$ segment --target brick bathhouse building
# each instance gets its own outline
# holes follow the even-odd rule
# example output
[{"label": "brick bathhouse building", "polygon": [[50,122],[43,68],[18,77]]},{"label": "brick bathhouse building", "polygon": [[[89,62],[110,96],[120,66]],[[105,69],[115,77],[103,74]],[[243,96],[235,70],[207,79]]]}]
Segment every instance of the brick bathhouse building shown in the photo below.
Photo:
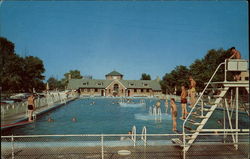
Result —
[{"label": "brick bathhouse building", "polygon": [[82,96],[99,96],[118,97],[147,97],[158,96],[162,93],[160,84],[159,83],[159,79],[153,80],[123,80],[123,75],[118,72],[114,71],[113,71],[106,75],[106,79],[104,80],[90,79],[69,79],[68,88],[69,89],[74,90],[78,90]]}]

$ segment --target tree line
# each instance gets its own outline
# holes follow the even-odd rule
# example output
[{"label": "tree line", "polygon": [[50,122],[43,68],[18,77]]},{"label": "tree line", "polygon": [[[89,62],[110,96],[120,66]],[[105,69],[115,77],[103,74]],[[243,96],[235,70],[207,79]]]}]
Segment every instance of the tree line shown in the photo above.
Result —
[{"label": "tree line", "polygon": [[[199,59],[197,59],[188,67],[181,65],[175,67],[175,69],[170,72],[165,74],[160,82],[163,93],[172,94],[175,92],[175,87],[177,90],[177,95],[180,95],[181,91],[181,86],[184,85],[187,89],[189,86],[189,76],[192,76],[194,80],[195,80],[197,84],[196,87],[198,92],[202,91],[205,86],[205,83],[208,82],[218,65],[231,56],[231,54],[229,50],[220,49],[216,50],[211,48],[203,58]],[[218,71],[213,80],[214,81],[224,81],[224,67],[223,67],[218,70]],[[231,81],[232,79],[233,75],[229,72],[228,71],[228,76]]]},{"label": "tree line", "polygon": [[[71,70],[67,73],[65,73],[63,78],[61,79],[57,79],[54,77],[50,77],[47,81],[50,90],[56,90],[54,89],[62,90],[66,89],[66,87],[68,83],[69,78],[74,79],[82,79],[83,77],[80,72],[79,70]],[[87,78],[92,78],[92,76],[88,76]]]},{"label": "tree line", "polygon": [[71,75],[71,78],[82,78],[80,71],[76,70],[71,70],[67,73],[64,74],[64,78],[58,81],[55,77],[50,77],[46,82],[43,74],[45,71],[44,65],[42,60],[37,57],[33,56],[28,56],[22,57],[15,52],[15,44],[3,37],[0,37],[0,73],[1,91],[4,93],[32,92],[34,88],[36,92],[40,92],[46,90],[46,83],[50,83],[49,84],[49,89],[52,90],[56,89],[63,90],[65,89],[68,82],[69,75]]},{"label": "tree line", "polygon": [[[28,56],[22,57],[15,53],[15,45],[4,37],[0,37],[0,66],[1,88],[3,92],[32,92],[34,87],[37,91],[41,91],[46,89],[46,83],[50,84],[49,85],[49,89],[52,90],[56,89],[63,90],[65,89],[68,83],[68,78],[77,79],[83,78],[79,70],[70,70],[69,72],[65,73],[63,78],[59,80],[53,77],[49,78],[45,84],[44,81],[45,77],[43,74],[45,70],[42,60],[37,57],[32,56]],[[176,66],[175,69],[170,72],[165,74],[160,82],[163,93],[173,94],[177,88],[177,94],[180,94],[181,86],[183,85],[187,87],[190,85],[188,79],[191,75],[197,83],[197,92],[201,91],[205,87],[204,83],[208,81],[214,72],[218,65],[231,56],[230,50],[219,49],[217,50],[213,49],[208,51],[204,57],[200,59],[196,59],[189,67],[181,65]],[[213,81],[224,81],[224,76],[223,69],[220,69],[216,75]],[[142,73],[140,80],[151,80],[150,74]],[[232,77],[229,71],[229,77],[233,78]],[[92,79],[92,76],[87,77]]]}]

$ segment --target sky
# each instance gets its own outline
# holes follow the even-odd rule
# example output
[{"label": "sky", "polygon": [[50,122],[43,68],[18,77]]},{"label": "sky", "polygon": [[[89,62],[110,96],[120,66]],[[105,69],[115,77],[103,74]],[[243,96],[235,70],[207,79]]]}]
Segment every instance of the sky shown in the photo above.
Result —
[{"label": "sky", "polygon": [[176,66],[181,65],[188,66],[198,59],[203,58],[209,49],[228,49],[233,46],[240,51],[244,59],[249,59],[248,18],[248,1],[153,1],[58,1],[42,1],[38,2],[32,1],[5,1],[0,4],[0,36],[4,37],[15,44],[15,52],[22,56],[38,56],[43,62],[46,70],[44,74],[46,78],[53,77],[61,79],[65,73],[75,69],[80,70],[82,75],[91,75],[96,79],[104,79],[106,74],[114,70],[118,71],[124,75],[124,79],[131,80],[135,80],[140,79],[142,73],[150,74],[151,78],[155,79],[158,75],[161,79],[166,73],[170,73]]}]

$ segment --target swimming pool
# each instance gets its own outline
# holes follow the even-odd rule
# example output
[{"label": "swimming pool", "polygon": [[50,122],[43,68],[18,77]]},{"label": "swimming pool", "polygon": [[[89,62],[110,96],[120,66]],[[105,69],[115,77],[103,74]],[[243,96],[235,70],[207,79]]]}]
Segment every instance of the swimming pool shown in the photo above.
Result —
[{"label": "swimming pool", "polygon": [[[170,106],[169,106],[166,114],[166,108],[164,104],[164,100],[161,101],[161,108],[162,116],[154,116],[149,113],[150,108],[156,103],[157,99],[151,98],[144,98],[146,104],[138,107],[128,106],[130,107],[119,106],[119,98],[83,98],[71,102],[59,108],[44,114],[38,117],[35,123],[27,125],[12,128],[2,132],[2,135],[36,135],[65,134],[126,134],[135,125],[137,129],[137,133],[140,134],[142,130],[143,126],[147,126],[147,134],[163,134],[172,133],[172,121],[170,113]],[[219,126],[217,120],[223,117],[221,111],[216,111],[212,117],[215,120],[210,120],[206,127],[218,128]],[[179,119],[181,116],[181,105],[177,102],[178,111],[177,126],[177,130],[182,130],[182,125],[183,121]],[[248,125],[248,117],[244,118],[241,118],[240,127],[244,127]],[[134,98],[131,102],[139,103],[140,99]],[[48,118],[52,118],[54,122],[48,122]],[[76,122],[72,122],[72,118],[76,118]]]}]

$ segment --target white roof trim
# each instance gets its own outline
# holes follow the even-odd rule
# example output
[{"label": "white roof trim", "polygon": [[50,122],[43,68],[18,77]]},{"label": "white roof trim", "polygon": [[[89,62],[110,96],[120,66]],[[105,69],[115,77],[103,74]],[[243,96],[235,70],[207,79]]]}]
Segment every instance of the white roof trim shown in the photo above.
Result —
[{"label": "white roof trim", "polygon": [[121,84],[126,90],[128,88],[126,87],[118,80],[114,80],[104,89],[107,89],[112,83],[117,82]]}]

